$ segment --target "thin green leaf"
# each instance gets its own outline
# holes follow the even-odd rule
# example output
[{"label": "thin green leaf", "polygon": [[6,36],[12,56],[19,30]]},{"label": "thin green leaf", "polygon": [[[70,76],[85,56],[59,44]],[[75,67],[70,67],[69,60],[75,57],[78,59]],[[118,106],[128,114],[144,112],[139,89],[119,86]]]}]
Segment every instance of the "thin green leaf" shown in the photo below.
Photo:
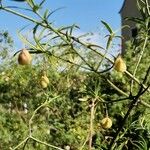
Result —
[{"label": "thin green leaf", "polygon": [[27,8],[20,7],[14,6],[8,6],[4,8],[11,8],[15,9],[26,10],[32,12],[32,10]]},{"label": "thin green leaf", "polygon": [[101,46],[94,44],[90,44],[88,45],[89,49],[91,47],[95,47],[105,50],[107,50]]},{"label": "thin green leaf", "polygon": [[106,49],[108,50],[111,45],[113,37],[111,36],[109,36],[107,43]]},{"label": "thin green leaf", "polygon": [[37,30],[39,26],[39,24],[35,24],[37,25],[33,28],[33,35],[36,34]]},{"label": "thin green leaf", "polygon": [[[109,71],[113,68],[113,64],[112,66],[104,70],[97,72],[100,73],[104,73]],[[98,68],[99,68],[99,67],[98,66]]]},{"label": "thin green leaf", "polygon": [[115,36],[113,37],[123,39],[123,37],[121,36]]},{"label": "thin green leaf", "polygon": [[40,54],[45,53],[45,52],[38,50],[34,51],[36,50],[30,50],[29,53],[34,54]]},{"label": "thin green leaf", "polygon": [[69,42],[71,41],[71,39],[68,29],[66,32],[66,37]]},{"label": "thin green leaf", "polygon": [[21,50],[20,50],[16,52],[13,56],[13,57],[17,55]]},{"label": "thin green leaf", "polygon": [[34,4],[33,0],[27,0],[27,3],[33,8],[35,4]]},{"label": "thin green leaf", "polygon": [[49,14],[49,10],[47,8],[46,11],[45,11],[43,16],[44,18],[45,20]]},{"label": "thin green leaf", "polygon": [[45,0],[42,0],[39,5],[40,7],[44,4]]},{"label": "thin green leaf", "polygon": [[[62,27],[58,29],[59,33],[61,31],[67,30],[71,28],[72,28],[72,26],[68,26],[66,27]],[[77,25],[76,28],[80,29]]]},{"label": "thin green leaf", "polygon": [[109,32],[111,35],[113,32],[113,30],[111,28],[106,22],[102,21],[101,20],[102,23],[106,28]]},{"label": "thin green leaf", "polygon": [[79,30],[79,27],[77,25],[73,24],[70,29],[70,36],[71,36],[74,28],[78,28]]},{"label": "thin green leaf", "polygon": [[66,7],[61,7],[59,8],[58,8],[49,13],[46,18],[47,19],[54,13],[59,10],[64,9]]}]

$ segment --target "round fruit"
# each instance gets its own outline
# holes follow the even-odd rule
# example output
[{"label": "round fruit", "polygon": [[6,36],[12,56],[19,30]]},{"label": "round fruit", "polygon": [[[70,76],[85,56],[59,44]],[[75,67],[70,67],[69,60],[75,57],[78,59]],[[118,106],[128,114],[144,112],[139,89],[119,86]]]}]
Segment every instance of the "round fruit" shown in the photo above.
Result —
[{"label": "round fruit", "polygon": [[114,69],[118,71],[119,72],[125,72],[126,70],[126,65],[124,61],[120,55],[116,58],[116,59],[114,63]]},{"label": "round fruit", "polygon": [[112,124],[112,120],[108,117],[106,117],[102,119],[101,122],[102,127],[105,129],[111,128]]},{"label": "round fruit", "polygon": [[29,52],[27,51],[29,50],[24,49],[23,48],[19,54],[18,59],[18,63],[21,65],[29,65],[31,62],[32,58]]}]

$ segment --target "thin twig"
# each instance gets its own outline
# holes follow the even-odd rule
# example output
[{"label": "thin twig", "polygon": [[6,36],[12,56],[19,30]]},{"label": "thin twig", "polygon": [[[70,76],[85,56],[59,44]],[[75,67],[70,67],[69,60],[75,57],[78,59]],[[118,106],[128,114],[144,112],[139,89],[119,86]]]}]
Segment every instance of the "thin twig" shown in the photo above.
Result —
[{"label": "thin twig", "polygon": [[58,147],[47,143],[40,140],[32,136],[30,138],[35,141],[46,146],[59,150],[65,150],[63,149]]},{"label": "thin twig", "polygon": [[[131,97],[129,96],[131,95],[126,93],[120,89],[113,83],[108,79],[106,79],[109,84],[116,90],[123,95],[127,97]],[[145,106],[149,108],[150,108],[150,104],[147,103],[140,99],[139,98],[139,103],[140,103]],[[146,87],[143,89],[146,89],[148,91],[150,89]],[[142,83],[141,86],[143,85]]]},{"label": "thin twig", "polygon": [[29,129],[29,136],[33,135],[32,134],[32,127],[31,126],[33,122],[33,118],[34,118],[38,110],[47,105],[48,104],[47,100],[37,108],[35,109],[29,121],[29,125],[28,123]]},{"label": "thin twig", "polygon": [[107,101],[101,102],[103,103],[107,103],[105,104],[111,103],[123,101],[131,99],[131,97],[125,97],[127,98],[122,98],[115,100]]},{"label": "thin twig", "polygon": [[[135,77],[136,73],[142,58],[142,57],[144,53],[145,48],[146,50],[146,46],[148,41],[148,37],[147,35],[144,41],[144,42],[141,53],[140,54],[139,58],[133,73],[133,77]],[[131,83],[131,87],[130,91],[132,94],[133,85],[134,81],[132,78]]]},{"label": "thin twig", "polygon": [[[138,92],[136,96],[134,96],[132,102],[131,102],[127,112],[124,117],[122,121],[121,122],[120,126],[119,126],[118,130],[117,130],[115,135],[109,146],[109,150],[114,150],[115,146],[116,146],[116,142],[118,138],[119,134],[123,128],[124,125],[127,119],[131,113],[131,112],[137,105],[140,101],[139,98],[147,91],[143,88],[142,84],[141,87],[140,87]],[[147,77],[149,74],[147,72],[149,72],[149,67],[146,73],[145,78],[144,77],[143,84],[147,78]],[[148,91],[148,88],[147,89]]]},{"label": "thin twig", "polygon": [[23,149],[24,150],[25,150],[25,148],[30,138],[31,137],[29,137],[24,144]]},{"label": "thin twig", "polygon": [[29,137],[26,138],[15,147],[14,148],[10,148],[11,150],[15,150],[19,148],[19,147],[25,143],[26,143],[27,140],[28,142]]},{"label": "thin twig", "polygon": [[85,140],[82,145],[79,149],[80,150],[82,150],[89,139],[89,132]]},{"label": "thin twig", "polygon": [[95,104],[95,100],[93,98],[92,100],[91,109],[90,120],[90,124],[89,137],[89,150],[92,150],[92,144],[93,132],[94,132],[93,129],[94,131],[93,127],[94,113]]},{"label": "thin twig", "polygon": [[33,122],[33,118],[34,118],[38,110],[47,105],[52,101],[60,96],[57,96],[49,100],[46,100],[45,102],[35,109],[29,121],[29,125],[28,123],[29,129],[29,136],[33,135],[32,134],[32,127],[31,126]]}]

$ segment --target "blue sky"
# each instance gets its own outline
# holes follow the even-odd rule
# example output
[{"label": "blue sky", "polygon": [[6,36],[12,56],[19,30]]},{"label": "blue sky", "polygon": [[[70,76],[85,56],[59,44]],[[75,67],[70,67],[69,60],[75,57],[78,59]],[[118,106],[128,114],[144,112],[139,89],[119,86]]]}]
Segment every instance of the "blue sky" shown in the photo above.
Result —
[{"label": "blue sky", "polygon": [[[46,4],[44,5],[44,9],[47,8],[51,10],[58,9],[56,8],[64,7],[64,8],[58,11],[51,16],[51,21],[54,21],[54,24],[57,26],[70,25],[75,23],[76,24],[80,26],[80,31],[84,33],[85,32],[100,32],[100,29],[103,27],[100,21],[103,20],[110,24],[113,29],[119,29],[121,25],[119,11],[122,5],[123,1],[124,0],[46,0]],[[17,36],[16,32],[23,27],[30,23],[11,14],[0,11],[0,29],[3,30],[8,30],[10,33],[14,38],[18,46],[19,43],[16,37]],[[24,7],[25,4],[20,2],[12,2],[9,0],[5,0],[6,5],[15,5],[19,6]]]},{"label": "blue sky", "polygon": [[73,23],[79,24],[81,28],[81,30],[87,30],[89,31],[97,29],[100,25],[100,20],[103,20],[111,24],[111,26],[115,28],[119,28],[120,26],[120,16],[118,13],[122,5],[123,1],[124,0],[55,0],[55,2],[56,3],[48,2],[50,7],[51,5],[53,8],[57,8],[63,6],[67,7],[59,11],[55,15],[57,19],[56,19],[58,23],[63,24],[64,22],[68,24]]}]

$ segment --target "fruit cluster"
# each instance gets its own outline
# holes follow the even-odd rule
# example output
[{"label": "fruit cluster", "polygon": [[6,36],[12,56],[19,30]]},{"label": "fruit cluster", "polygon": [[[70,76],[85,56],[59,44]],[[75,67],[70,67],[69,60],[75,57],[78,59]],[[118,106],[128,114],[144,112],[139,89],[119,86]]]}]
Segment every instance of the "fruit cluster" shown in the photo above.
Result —
[{"label": "fruit cluster", "polygon": [[[19,54],[18,59],[18,63],[21,65],[30,65],[32,61],[32,57],[28,50],[24,48],[24,50],[23,48]],[[49,80],[46,74],[47,73],[43,73],[43,75],[42,75],[40,80],[40,84],[42,88],[47,88],[48,84],[49,84]]]}]

